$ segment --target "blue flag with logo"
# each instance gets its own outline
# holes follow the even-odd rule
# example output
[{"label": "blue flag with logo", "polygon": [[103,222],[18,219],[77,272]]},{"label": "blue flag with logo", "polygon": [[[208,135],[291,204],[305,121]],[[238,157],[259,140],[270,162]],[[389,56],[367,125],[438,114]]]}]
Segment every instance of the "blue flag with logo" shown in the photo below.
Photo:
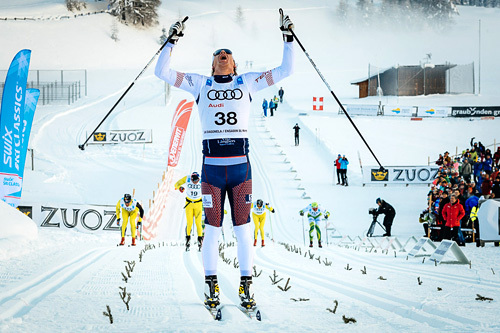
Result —
[{"label": "blue flag with logo", "polygon": [[24,163],[26,156],[26,149],[23,149],[23,134],[26,96],[26,86],[30,61],[31,51],[26,49],[18,52],[14,58],[8,71],[4,87],[0,112],[0,149],[1,153],[0,168],[0,199],[14,207],[18,207],[22,185],[22,179]]}]

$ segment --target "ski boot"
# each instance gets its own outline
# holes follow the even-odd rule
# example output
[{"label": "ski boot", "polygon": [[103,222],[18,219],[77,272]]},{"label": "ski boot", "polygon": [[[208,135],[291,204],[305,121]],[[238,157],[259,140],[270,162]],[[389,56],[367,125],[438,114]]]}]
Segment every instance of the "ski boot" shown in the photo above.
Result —
[{"label": "ski boot", "polygon": [[121,246],[125,245],[125,237],[122,237],[121,242],[118,244]]},{"label": "ski boot", "polygon": [[253,246],[255,247],[257,244],[257,239],[255,239],[254,242]]},{"label": "ski boot", "polygon": [[311,247],[312,249],[313,245],[313,241],[311,239],[309,247]]},{"label": "ski boot", "polygon": [[191,236],[189,235],[187,236],[186,237],[186,246],[185,250],[186,252],[190,250],[190,240]]},{"label": "ski boot", "polygon": [[264,241],[264,239],[262,239],[261,247],[264,247],[265,246]]},{"label": "ski boot", "polygon": [[322,244],[321,241],[318,241],[318,247],[321,248],[322,248]]},{"label": "ski boot", "polygon": [[136,238],[132,237],[132,244],[130,245],[135,246],[136,246]]},{"label": "ski boot", "polygon": [[240,306],[246,309],[251,309],[255,307],[256,303],[253,297],[253,295],[250,296],[250,286],[252,283],[252,277],[250,276],[242,276],[240,281],[239,294],[240,299],[241,303]]},{"label": "ski boot", "polygon": [[215,275],[205,276],[205,299],[204,304],[209,308],[213,308],[217,307],[220,303],[219,296],[219,286],[217,280],[217,276]]},{"label": "ski boot", "polygon": [[198,243],[199,251],[201,251],[203,242],[203,236],[198,236]]}]

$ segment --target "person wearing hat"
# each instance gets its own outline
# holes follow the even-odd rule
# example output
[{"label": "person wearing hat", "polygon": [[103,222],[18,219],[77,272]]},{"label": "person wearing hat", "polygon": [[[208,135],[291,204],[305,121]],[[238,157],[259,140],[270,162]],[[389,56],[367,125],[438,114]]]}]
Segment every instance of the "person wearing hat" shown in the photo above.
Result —
[{"label": "person wearing hat", "polygon": [[396,214],[394,207],[382,199],[377,197],[376,202],[379,207],[376,212],[378,216],[379,215],[382,214],[386,215],[384,217],[383,224],[385,228],[386,232],[383,236],[391,236],[391,230],[394,218]]},{"label": "person wearing hat", "polygon": [[[144,215],[144,211],[142,207],[139,202],[132,198],[131,194],[124,194],[123,198],[119,200],[116,206],[116,211],[117,223],[119,226],[121,222],[121,242],[119,245],[125,245],[125,234],[127,227],[128,223],[130,222],[132,238],[132,246],[136,246],[135,240],[136,238],[136,225],[137,213],[139,213],[139,217],[138,222],[142,222],[142,219]],[[123,224],[121,221],[123,217]]]},{"label": "person wearing hat", "polygon": [[341,161],[342,159],[341,154],[338,154],[338,158],[336,159],[334,163],[335,163],[337,177],[338,183],[337,181],[337,185],[340,185],[341,181],[341,172],[342,174],[341,167]]},{"label": "person wearing hat", "polygon": [[184,34],[185,24],[182,20],[175,22],[169,29],[170,42],[166,44],[159,56],[155,70],[155,75],[162,80],[193,95],[196,101],[201,124],[203,155],[201,179],[202,201],[205,214],[205,231],[202,252],[203,265],[205,278],[205,305],[209,308],[216,308],[220,305],[217,271],[219,252],[218,240],[222,230],[224,203],[227,196],[231,209],[231,217],[234,233],[237,239],[237,248],[240,276],[240,285],[238,290],[241,306],[248,309],[257,306],[249,287],[252,285],[253,259],[252,232],[250,222],[250,213],[252,202],[252,173],[249,155],[249,133],[252,97],[259,91],[274,85],[292,74],[294,69],[294,39],[292,31],[294,26],[289,16],[280,11],[280,28],[284,41],[281,65],[267,71],[251,72],[240,74],[236,73],[237,65],[231,49],[223,48],[213,51],[210,76],[193,73],[184,73],[170,68],[171,59],[175,51],[175,45]]},{"label": "person wearing hat", "polygon": [[299,144],[299,134],[300,128],[298,124],[297,122],[293,128],[294,130],[295,146],[298,146]]},{"label": "person wearing hat", "polygon": [[203,239],[202,212],[201,186],[199,172],[193,172],[193,173],[182,178],[175,183],[174,188],[182,193],[186,190],[186,202],[184,208],[187,222],[186,229],[186,251],[189,251],[190,246],[191,232],[193,224],[193,217],[197,230],[199,251],[201,251]]},{"label": "person wearing hat", "polygon": [[313,232],[316,231],[318,241],[318,245],[321,249],[322,246],[321,241],[321,231],[319,225],[322,215],[325,219],[329,219],[330,214],[328,211],[322,208],[317,202],[313,202],[303,209],[299,211],[300,216],[304,216],[305,213],[307,213],[310,228],[309,231],[309,235],[310,243],[309,247],[313,247]]},{"label": "person wearing hat", "polygon": [[269,203],[264,203],[262,199],[258,199],[257,201],[252,204],[252,218],[255,226],[254,237],[254,242],[253,246],[255,247],[257,244],[259,230],[261,235],[261,246],[263,247],[265,246],[264,237],[264,228],[266,217],[266,213],[265,209],[268,209],[271,213],[275,213],[275,208],[271,207]]}]

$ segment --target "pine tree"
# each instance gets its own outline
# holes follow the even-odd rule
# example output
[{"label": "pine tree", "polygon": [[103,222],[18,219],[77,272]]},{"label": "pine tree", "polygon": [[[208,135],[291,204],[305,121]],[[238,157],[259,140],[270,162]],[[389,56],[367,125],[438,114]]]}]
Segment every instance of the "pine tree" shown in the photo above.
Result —
[{"label": "pine tree", "polygon": [[161,3],[161,0],[110,0],[110,5],[112,9],[112,13],[117,16],[118,16],[121,21],[126,24],[131,24],[135,26],[139,26],[150,27],[158,24],[158,18],[157,9]]},{"label": "pine tree", "polygon": [[239,5],[236,9],[235,19],[236,23],[240,25],[240,26],[244,26],[245,24],[245,18],[243,14],[243,8],[240,6]]},{"label": "pine tree", "polygon": [[162,34],[159,39],[159,44],[162,45],[164,44],[168,37],[167,32],[167,30],[164,26],[162,29]]}]

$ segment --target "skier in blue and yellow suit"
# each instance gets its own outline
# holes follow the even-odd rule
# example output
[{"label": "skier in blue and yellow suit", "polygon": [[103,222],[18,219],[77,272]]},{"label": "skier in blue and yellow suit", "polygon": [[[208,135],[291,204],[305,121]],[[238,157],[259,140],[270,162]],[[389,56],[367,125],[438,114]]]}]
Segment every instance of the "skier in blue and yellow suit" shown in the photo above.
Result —
[{"label": "skier in blue and yellow suit", "polygon": [[186,203],[184,207],[187,222],[186,231],[186,247],[188,250],[190,245],[191,232],[193,224],[193,218],[194,218],[196,226],[198,238],[198,243],[200,250],[202,245],[203,239],[202,214],[202,208],[203,210],[201,195],[202,195],[200,177],[197,172],[193,172],[190,176],[186,176],[182,178],[175,183],[175,190],[179,190],[182,194],[186,188]]},{"label": "skier in blue and yellow suit", "polygon": [[144,215],[144,211],[142,207],[136,200],[132,198],[130,194],[125,194],[118,202],[116,206],[116,212],[117,222],[119,226],[121,221],[121,215],[123,218],[123,222],[121,225],[121,235],[122,237],[120,245],[125,245],[125,233],[128,223],[129,218],[130,220],[131,229],[132,237],[132,246],[135,246],[136,229],[136,225],[137,213],[139,213],[139,218],[138,222],[142,222],[142,219]]},{"label": "skier in blue and yellow suit", "polygon": [[259,199],[254,203],[252,205],[252,215],[253,221],[255,225],[254,240],[254,247],[257,243],[258,233],[260,229],[262,241],[262,247],[265,247],[264,240],[264,228],[266,216],[266,212],[265,209],[269,209],[273,214],[276,210],[267,203],[264,206],[263,200]]}]

